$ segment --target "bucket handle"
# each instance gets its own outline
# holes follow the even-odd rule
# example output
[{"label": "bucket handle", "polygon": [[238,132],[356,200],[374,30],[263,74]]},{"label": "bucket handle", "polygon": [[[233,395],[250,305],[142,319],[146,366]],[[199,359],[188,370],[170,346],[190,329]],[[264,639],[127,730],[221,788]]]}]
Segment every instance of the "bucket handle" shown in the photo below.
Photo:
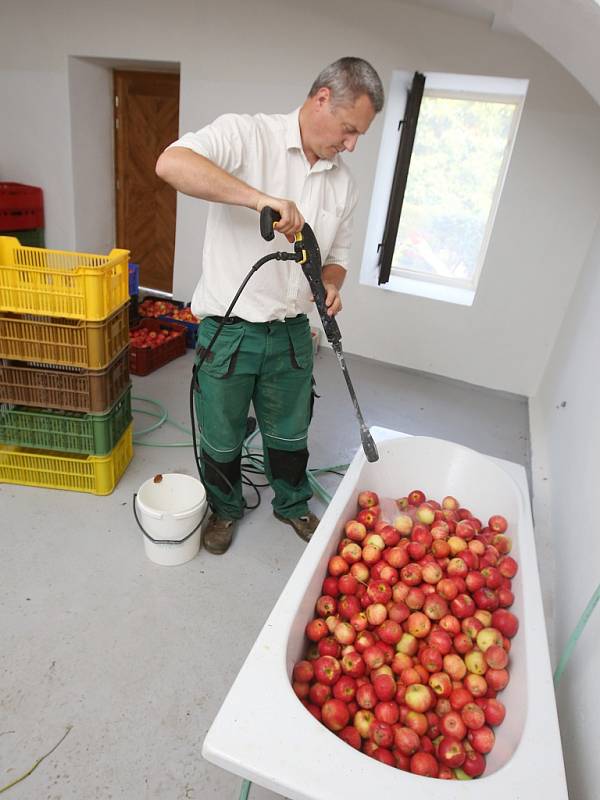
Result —
[{"label": "bucket handle", "polygon": [[187,535],[184,538],[176,540],[158,539],[151,537],[141,524],[136,511],[136,503],[137,493],[133,493],[133,513],[138,526],[146,538],[155,544],[180,544],[188,540],[198,529],[202,524],[205,518],[209,508],[208,503],[207,503],[205,511],[198,525]]}]

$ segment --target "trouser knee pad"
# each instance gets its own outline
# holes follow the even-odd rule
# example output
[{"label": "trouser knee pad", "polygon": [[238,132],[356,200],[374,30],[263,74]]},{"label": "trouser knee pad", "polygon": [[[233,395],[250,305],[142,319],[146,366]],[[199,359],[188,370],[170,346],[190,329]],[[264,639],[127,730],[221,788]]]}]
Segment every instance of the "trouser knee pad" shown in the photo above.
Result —
[{"label": "trouser knee pad", "polygon": [[231,460],[226,462],[216,462],[203,448],[202,453],[202,459],[204,463],[204,477],[206,482],[214,486],[223,492],[227,493],[231,492],[240,479],[241,475],[241,453]]},{"label": "trouser knee pad", "polygon": [[268,448],[268,456],[271,473],[274,480],[280,479],[288,483],[293,486],[298,486],[303,480],[306,470],[309,454],[307,449],[303,449],[295,451],[285,451],[272,448]]}]

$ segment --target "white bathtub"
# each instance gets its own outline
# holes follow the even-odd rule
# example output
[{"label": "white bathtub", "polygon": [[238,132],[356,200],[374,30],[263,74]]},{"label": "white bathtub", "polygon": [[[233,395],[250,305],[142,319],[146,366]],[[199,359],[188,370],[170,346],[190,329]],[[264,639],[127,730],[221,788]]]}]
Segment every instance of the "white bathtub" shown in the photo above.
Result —
[{"label": "white bathtub", "polygon": [[[525,469],[517,465],[496,459],[446,441],[424,437],[408,437],[398,432],[373,428],[381,459],[371,465],[359,450],[322,519],[321,524],[296,567],[231,688],[204,741],[202,754],[211,762],[293,800],[361,800],[375,796],[385,800],[405,797],[414,800],[475,800],[484,797],[488,800],[564,800],[568,798],[547,643]],[[520,619],[520,630],[511,643],[511,681],[500,697],[507,706],[506,720],[496,731],[496,746],[488,758],[485,774],[477,780],[457,782],[420,777],[384,765],[351,748],[312,717],[292,692],[290,677],[293,664],[300,659],[305,648],[304,627],[310,619],[325,575],[327,560],[336,549],[344,521],[354,516],[358,491],[371,488],[384,496],[397,497],[417,487],[436,500],[451,493],[483,521],[496,512],[507,517],[520,570],[514,580],[515,603],[512,609]]]}]

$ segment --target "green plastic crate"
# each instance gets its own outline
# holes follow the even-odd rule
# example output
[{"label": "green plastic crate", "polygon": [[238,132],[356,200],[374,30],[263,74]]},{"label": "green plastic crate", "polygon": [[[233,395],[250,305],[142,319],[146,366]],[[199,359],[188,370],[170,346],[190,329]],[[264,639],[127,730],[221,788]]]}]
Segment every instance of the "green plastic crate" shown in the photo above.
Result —
[{"label": "green plastic crate", "polygon": [[33,247],[45,247],[45,231],[43,227],[42,227],[23,230],[9,231],[0,231],[0,236],[7,236],[17,238],[22,246]]},{"label": "green plastic crate", "polygon": [[0,409],[0,444],[38,449],[100,456],[108,454],[116,445],[132,420],[131,405],[131,388],[129,386],[108,412],[101,414],[85,414],[69,411],[50,411],[22,406],[3,405]]}]

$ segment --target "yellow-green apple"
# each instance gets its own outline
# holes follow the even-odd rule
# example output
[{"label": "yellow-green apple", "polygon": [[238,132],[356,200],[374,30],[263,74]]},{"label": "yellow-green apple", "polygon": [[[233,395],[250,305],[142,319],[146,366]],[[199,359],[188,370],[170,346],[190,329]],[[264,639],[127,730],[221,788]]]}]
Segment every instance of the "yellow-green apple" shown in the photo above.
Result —
[{"label": "yellow-green apple", "polygon": [[429,710],[432,704],[432,694],[430,691],[429,687],[422,684],[413,684],[407,687],[405,695],[405,704],[411,709],[423,713]]}]

